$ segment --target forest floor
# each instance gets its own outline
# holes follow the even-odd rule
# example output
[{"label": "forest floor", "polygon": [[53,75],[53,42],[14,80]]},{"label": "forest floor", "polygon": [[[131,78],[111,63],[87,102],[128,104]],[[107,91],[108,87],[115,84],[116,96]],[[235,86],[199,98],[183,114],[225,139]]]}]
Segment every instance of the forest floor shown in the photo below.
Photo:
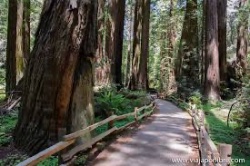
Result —
[{"label": "forest floor", "polygon": [[151,118],[152,118],[151,122],[141,125],[139,130],[133,134],[127,137],[122,137],[118,138],[115,142],[111,144],[103,151],[91,162],[88,163],[88,165],[103,166],[110,166],[114,165],[119,166],[125,166],[129,165],[134,166],[143,166],[148,165],[152,166],[179,165],[199,165],[196,163],[191,163],[191,160],[198,161],[199,155],[197,141],[195,131],[192,124],[190,115],[177,107],[171,103],[166,101],[157,99],[156,102],[158,110]]}]

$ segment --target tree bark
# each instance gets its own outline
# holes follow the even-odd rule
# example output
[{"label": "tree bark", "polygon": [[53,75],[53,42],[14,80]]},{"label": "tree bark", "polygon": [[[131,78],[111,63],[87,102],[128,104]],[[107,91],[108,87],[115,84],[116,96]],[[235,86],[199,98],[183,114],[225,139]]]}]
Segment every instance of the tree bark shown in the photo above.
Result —
[{"label": "tree bark", "polygon": [[138,79],[138,88],[141,89],[146,90],[149,88],[148,83],[148,76],[147,67],[149,52],[149,32],[150,8],[150,0],[144,0],[143,5],[143,11],[142,30],[142,35],[141,48],[141,52],[139,68]]},{"label": "tree bark", "polygon": [[188,0],[187,3],[182,33],[179,50],[178,52],[177,65],[176,76],[177,74],[177,79],[181,85],[178,87],[178,91],[180,91],[185,92],[188,96],[190,91],[186,89],[191,89],[191,91],[193,91],[198,88],[200,87],[199,64],[198,42],[198,29],[197,8],[197,0]]},{"label": "tree bark", "polygon": [[24,5],[23,20],[23,27],[22,25],[23,29],[23,55],[25,63],[25,67],[27,64],[28,59],[30,56],[30,12],[31,8],[29,7],[31,7],[30,0],[22,0],[24,1]]},{"label": "tree bark", "polygon": [[217,1],[218,15],[218,33],[219,51],[219,62],[220,76],[220,80],[223,81],[227,81],[227,41],[227,20],[227,0],[219,0]]},{"label": "tree bark", "polygon": [[247,8],[249,2],[247,1],[249,0],[240,0],[240,4],[239,19],[238,31],[237,44],[237,51],[236,56],[237,54],[237,63],[242,69],[242,74],[244,75],[246,74],[247,64],[247,60],[248,42],[248,15],[249,11]]},{"label": "tree bark", "polygon": [[105,64],[107,64],[103,62],[105,62],[104,44],[105,42],[104,38],[105,34],[105,6],[106,0],[98,0],[98,47],[96,52],[95,67],[95,85],[104,85],[106,84],[105,73]]},{"label": "tree bark", "polygon": [[126,66],[125,81],[125,85],[128,86],[129,84],[129,80],[132,66],[131,62],[132,56],[132,49],[133,41],[132,42],[133,29],[134,14],[133,14],[134,9],[134,5],[133,0],[131,0],[129,1],[130,5],[129,18],[130,18],[129,23],[130,21],[129,34],[129,42],[128,47],[127,62]]},{"label": "tree bark", "polygon": [[8,25],[7,43],[7,47],[6,68],[6,94],[9,95],[15,88],[20,79],[22,78],[24,70],[24,66],[23,47],[23,36],[22,32],[23,22],[23,0],[17,0],[19,1],[14,0],[10,0],[9,3]]},{"label": "tree bark", "polygon": [[111,69],[111,83],[117,85],[115,86],[121,87],[122,85],[122,74],[121,70],[122,64],[122,60],[123,40],[124,21],[125,13],[125,1],[117,0],[110,0],[109,3],[110,20],[110,24],[111,28],[110,33],[106,34],[110,36],[109,45],[106,45],[110,48],[108,53],[110,57],[111,63],[110,65]]},{"label": "tree bark", "polygon": [[219,62],[218,38],[218,24],[217,1],[215,0],[210,0],[206,2],[207,4],[207,11],[206,20],[207,24],[206,29],[206,64],[207,62],[206,69],[205,92],[205,96],[208,100],[215,101],[219,100],[220,98],[220,93],[219,89],[220,83]]},{"label": "tree bark", "polygon": [[150,9],[150,0],[137,0],[135,5],[134,22],[133,46],[132,65],[132,72],[129,84],[129,88],[133,90],[137,89],[146,90],[148,87],[148,83],[147,66],[149,50],[148,46],[149,42],[149,29]]},{"label": "tree bark", "polygon": [[139,65],[141,53],[141,46],[142,22],[142,14],[143,0],[138,0],[135,2],[134,19],[134,25],[133,42],[133,46],[132,63],[131,76],[129,84],[129,88],[133,90],[138,89],[138,79]]},{"label": "tree bark", "polygon": [[174,47],[176,38],[175,29],[173,22],[173,18],[174,2],[175,1],[171,0],[170,3],[169,16],[170,20],[170,24],[168,25],[167,34],[167,40],[168,40],[167,44],[168,64],[168,73],[167,86],[167,90],[166,88],[167,95],[172,95],[170,94],[176,93],[177,90],[176,77],[174,65]]},{"label": "tree bark", "polygon": [[67,134],[87,126],[93,122],[93,92],[92,88],[93,84],[93,71],[92,62],[96,52],[97,44],[97,0],[84,0],[78,1],[77,7],[68,0],[62,1],[56,1],[46,0],[42,11],[41,18],[36,35],[34,47],[27,67],[25,81],[24,92],[22,98],[22,106],[19,114],[18,121],[14,133],[14,141],[16,146],[21,149],[32,155],[58,141],[58,128],[67,128]]}]

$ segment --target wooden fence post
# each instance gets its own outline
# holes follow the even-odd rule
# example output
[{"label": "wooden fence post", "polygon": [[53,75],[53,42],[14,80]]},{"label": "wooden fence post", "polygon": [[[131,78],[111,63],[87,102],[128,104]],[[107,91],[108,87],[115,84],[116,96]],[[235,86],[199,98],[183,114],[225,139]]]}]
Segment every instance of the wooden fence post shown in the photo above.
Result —
[{"label": "wooden fence post", "polygon": [[228,144],[220,144],[218,145],[218,149],[220,156],[220,162],[221,166],[228,166],[230,163],[232,151],[232,145]]},{"label": "wooden fence post", "polygon": [[204,112],[202,110],[198,111],[200,112],[200,120],[201,126],[204,126],[204,122],[205,118]]},{"label": "wooden fence post", "polygon": [[[108,129],[110,129],[114,127],[114,120],[111,120],[108,124]],[[113,111],[110,116],[113,116],[114,115]]]},{"label": "wooden fence post", "polygon": [[[63,136],[66,135],[66,128],[59,128],[58,131],[58,136],[60,141],[63,140]],[[61,156],[65,153],[65,149],[61,151],[60,150],[58,157],[58,165],[66,163],[65,162],[65,160],[64,162]]]},{"label": "wooden fence post", "polygon": [[135,116],[134,114],[135,118],[135,120],[137,123],[138,119],[137,113],[138,107],[135,107],[134,110]]},{"label": "wooden fence post", "polygon": [[205,124],[205,128],[208,134],[210,133],[210,129],[208,124]]}]

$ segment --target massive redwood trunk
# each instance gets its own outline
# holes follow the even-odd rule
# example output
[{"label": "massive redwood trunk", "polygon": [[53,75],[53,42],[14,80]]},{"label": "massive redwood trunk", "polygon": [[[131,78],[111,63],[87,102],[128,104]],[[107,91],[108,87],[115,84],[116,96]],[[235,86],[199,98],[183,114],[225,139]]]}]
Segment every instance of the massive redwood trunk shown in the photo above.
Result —
[{"label": "massive redwood trunk", "polygon": [[22,31],[23,29],[23,55],[25,63],[25,67],[27,64],[27,63],[30,53],[30,14],[31,10],[30,6],[31,8],[30,0],[22,0],[24,1],[23,22]]},{"label": "massive redwood trunk", "polygon": [[105,14],[106,14],[105,10],[105,6],[106,0],[99,0],[98,3],[98,47],[96,52],[95,67],[95,85],[103,85],[107,84],[107,79],[106,77],[107,69],[105,61],[105,54],[104,49],[105,49],[104,45],[105,41],[104,39],[105,33]]},{"label": "massive redwood trunk", "polygon": [[210,100],[215,101],[216,101],[220,99],[220,94],[219,89],[220,83],[219,62],[218,38],[218,25],[217,4],[217,0],[208,0],[206,3],[207,6],[206,19],[206,67],[205,89],[205,97]]},{"label": "massive redwood trunk", "polygon": [[140,63],[139,67],[138,80],[138,88],[141,89],[145,90],[149,88],[148,83],[148,74],[147,70],[148,66],[149,48],[149,32],[150,8],[150,1],[152,0],[144,0],[143,3],[143,10],[142,31],[141,51]]},{"label": "massive redwood trunk", "polygon": [[184,19],[182,34],[181,38],[180,45],[178,52],[177,64],[176,67],[177,67],[176,71],[177,79],[179,82],[180,86],[178,87],[178,91],[184,92],[188,95],[190,95],[190,90],[193,91],[201,86],[200,85],[199,66],[199,62],[200,58],[198,52],[198,29],[197,8],[197,0],[188,0],[187,2],[185,18]]},{"label": "massive redwood trunk", "polygon": [[134,22],[133,46],[132,62],[131,77],[129,83],[129,88],[134,90],[137,89],[141,89],[146,90],[148,87],[147,65],[148,53],[149,33],[149,29],[150,9],[150,0],[138,0],[135,5]]},{"label": "massive redwood trunk", "polygon": [[45,0],[43,9],[39,26],[36,34],[36,38],[33,50],[27,67],[22,100],[22,106],[19,115],[18,121],[14,133],[14,141],[16,146],[30,154],[36,153],[42,149],[47,147],[58,140],[58,132],[59,128],[67,128],[67,134],[85,127],[93,122],[93,102],[92,104],[93,93],[92,89],[93,83],[93,77],[92,60],[95,55],[97,42],[97,0],[82,0],[75,4],[69,2],[75,2],[70,0],[58,1]]},{"label": "massive redwood trunk", "polygon": [[109,44],[106,46],[109,47],[108,52],[110,59],[110,70],[111,74],[110,77],[111,84],[114,84],[120,87],[122,84],[122,74],[121,70],[122,64],[122,60],[123,40],[124,20],[125,12],[125,0],[121,1],[122,0],[110,0],[108,6],[109,4],[110,20],[110,31],[106,34],[110,37],[109,40]]},{"label": "massive redwood trunk", "polygon": [[133,41],[133,47],[131,73],[129,84],[129,88],[133,90],[138,89],[138,79],[139,65],[141,53],[141,41],[142,23],[142,6],[143,0],[138,0],[135,2],[134,17],[134,24]]},{"label": "massive redwood trunk", "polygon": [[248,42],[248,18],[249,10],[247,9],[248,5],[248,0],[240,0],[240,4],[239,19],[238,31],[237,46],[237,54],[236,52],[237,58],[237,63],[241,66],[242,70],[242,74],[244,75],[246,74],[247,64],[247,60]]},{"label": "massive redwood trunk", "polygon": [[10,0],[9,3],[8,25],[7,43],[6,72],[6,89],[7,95],[11,93],[15,88],[18,82],[19,82],[23,75],[25,64],[24,65],[23,45],[23,33],[22,35],[23,29],[23,0],[17,0],[19,1],[14,0]]},{"label": "massive redwood trunk", "polygon": [[218,12],[218,33],[219,51],[219,56],[220,80],[223,81],[227,81],[227,46],[226,42],[227,40],[226,36],[227,32],[227,0],[218,0],[217,4]]},{"label": "massive redwood trunk", "polygon": [[127,61],[126,64],[125,81],[125,86],[129,86],[129,78],[130,78],[132,63],[131,65],[132,55],[132,48],[133,42],[132,38],[133,32],[133,27],[134,15],[133,13],[134,9],[134,5],[133,0],[132,0],[128,1],[128,2],[130,6],[129,11],[129,16],[128,14],[129,20],[129,39],[127,56],[126,61]]}]

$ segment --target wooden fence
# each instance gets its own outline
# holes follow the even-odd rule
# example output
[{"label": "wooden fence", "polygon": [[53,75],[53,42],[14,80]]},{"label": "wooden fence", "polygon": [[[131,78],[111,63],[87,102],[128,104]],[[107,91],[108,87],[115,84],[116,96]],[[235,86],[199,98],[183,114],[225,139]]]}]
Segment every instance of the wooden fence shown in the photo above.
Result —
[{"label": "wooden fence", "polygon": [[[135,123],[145,117],[149,116],[153,113],[154,109],[153,108],[148,111],[144,111],[154,106],[154,103],[149,104],[151,105],[140,107],[142,108],[136,108],[135,107],[134,112],[118,116],[117,115],[113,115],[104,120],[89,126],[83,129],[67,135],[65,135],[66,131],[64,128],[59,130],[59,136],[61,137],[61,141],[50,147],[29,158],[22,162],[17,165],[18,166],[32,166],[36,165],[40,162],[53,155],[57,153],[59,153],[59,163],[63,163],[63,165],[69,165],[76,154],[81,151],[85,150],[92,147],[94,144],[113,133],[121,131],[131,125]],[[92,131],[100,126],[104,125],[105,124],[110,124],[108,130],[93,138],[91,138],[91,140],[87,142],[69,149],[67,149],[70,145],[74,144],[78,138],[90,133]],[[129,117],[134,117],[134,120],[123,126],[118,128],[112,124],[116,121],[128,118]]]},{"label": "wooden fence", "polygon": [[209,126],[206,126],[204,122],[205,116],[204,112],[201,110],[196,109],[192,109],[188,111],[191,114],[193,123],[194,126],[197,134],[200,153],[201,163],[202,166],[208,166],[212,165],[219,166],[226,166],[230,165],[230,161],[232,152],[232,145],[226,144],[220,144],[219,143],[218,148],[211,139],[209,135]]}]

